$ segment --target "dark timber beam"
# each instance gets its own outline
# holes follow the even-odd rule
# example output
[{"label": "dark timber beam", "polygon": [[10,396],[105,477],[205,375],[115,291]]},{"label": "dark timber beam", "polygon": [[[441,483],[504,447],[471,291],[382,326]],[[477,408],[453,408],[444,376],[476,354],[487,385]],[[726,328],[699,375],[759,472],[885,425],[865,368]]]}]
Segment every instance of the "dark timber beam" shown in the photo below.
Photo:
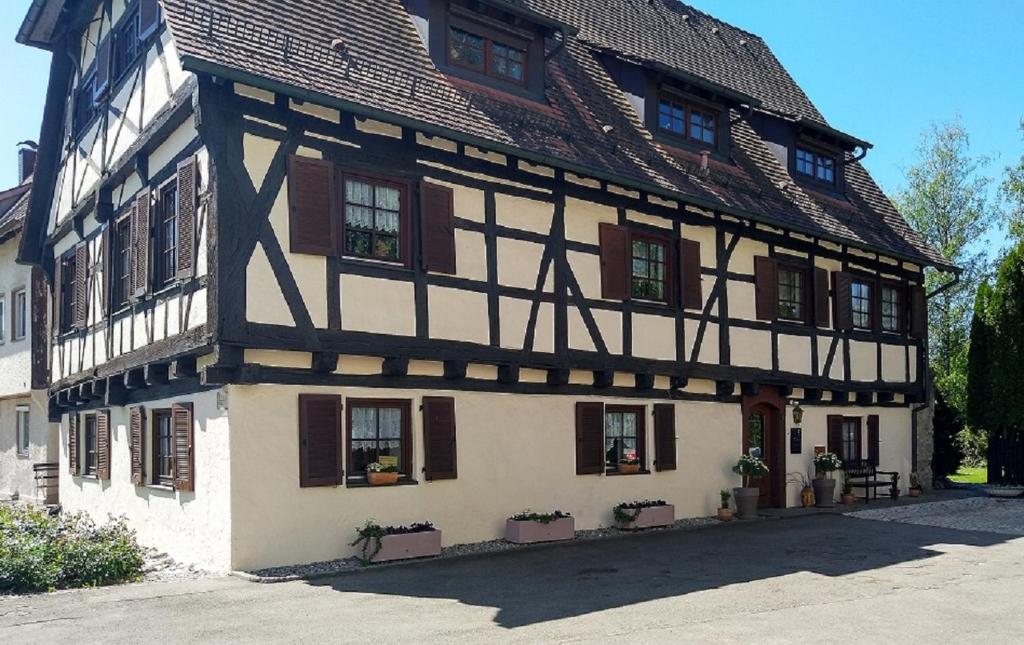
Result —
[{"label": "dark timber beam", "polygon": [[132,369],[124,373],[123,382],[126,389],[140,389],[146,386],[144,371],[141,367],[136,369]]},{"label": "dark timber beam", "polygon": [[719,397],[725,397],[732,396],[735,390],[735,384],[733,381],[725,380],[716,381],[716,395]]},{"label": "dark timber beam", "polygon": [[873,392],[869,391],[856,392],[856,402],[858,405],[867,406],[873,404],[874,400]]},{"label": "dark timber beam", "polygon": [[189,378],[197,376],[197,357],[194,355],[188,355],[177,358],[171,363],[170,378],[177,380],[184,378]]},{"label": "dark timber beam", "polygon": [[78,396],[81,401],[90,401],[94,399],[93,390],[93,385],[91,381],[87,381],[77,386]]},{"label": "dark timber beam", "polygon": [[761,388],[760,383],[756,382],[743,382],[741,385],[741,391],[744,396],[756,396],[760,394]]},{"label": "dark timber beam", "polygon": [[48,421],[52,423],[58,423],[61,421],[64,410],[57,402],[56,397],[48,397]]},{"label": "dark timber beam", "polygon": [[62,408],[68,407],[70,404],[69,395],[68,397],[69,391],[67,390],[62,390],[57,392],[55,398],[58,406]]},{"label": "dark timber beam", "polygon": [[498,366],[498,382],[504,384],[514,384],[519,382],[520,374],[520,368],[518,364],[506,364]]},{"label": "dark timber beam", "polygon": [[122,406],[126,404],[128,399],[128,394],[123,377],[117,377],[111,376],[106,381],[106,395],[104,400],[106,405],[111,406]]},{"label": "dark timber beam", "polygon": [[340,354],[333,352],[312,352],[311,369],[316,372],[321,373],[332,373],[337,371]]},{"label": "dark timber beam", "polygon": [[241,374],[241,368],[227,367],[213,365],[202,369],[200,381],[202,386],[226,385],[238,382]]},{"label": "dark timber beam", "polygon": [[778,386],[778,390],[780,397],[785,398],[792,396],[794,389],[792,386],[786,385]]},{"label": "dark timber beam", "polygon": [[570,369],[552,368],[547,371],[547,384],[553,386],[563,386],[569,383]]},{"label": "dark timber beam", "polygon": [[155,363],[144,366],[143,370],[145,385],[149,387],[164,385],[169,382],[169,364],[165,363]]},{"label": "dark timber beam", "polygon": [[404,357],[390,357],[384,359],[382,366],[382,375],[386,377],[404,377],[408,375],[409,363],[409,359]]},{"label": "dark timber beam", "polygon": [[68,403],[71,405],[76,406],[84,401],[84,400],[81,396],[79,389],[75,387],[73,387],[66,390]]},{"label": "dark timber beam", "polygon": [[635,376],[635,386],[638,391],[648,391],[654,388],[655,375],[652,373],[637,373]]},{"label": "dark timber beam", "polygon": [[840,404],[844,404],[849,402],[849,392],[843,391],[833,390],[831,399],[832,403]]},{"label": "dark timber beam", "polygon": [[681,390],[686,388],[689,383],[689,378],[685,376],[672,376],[670,384],[671,389],[676,389]]},{"label": "dark timber beam", "polygon": [[894,393],[890,391],[882,391],[877,393],[877,399],[878,403],[887,404],[893,402],[895,397]]},{"label": "dark timber beam", "polygon": [[822,397],[822,392],[820,389],[812,388],[804,388],[804,400],[809,403],[817,403],[821,401]]},{"label": "dark timber beam", "polygon": [[447,360],[443,362],[444,370],[444,378],[448,380],[461,380],[466,378],[468,366],[468,361],[464,360]]},{"label": "dark timber beam", "polygon": [[595,370],[593,373],[593,384],[595,388],[606,388],[610,387],[614,384],[615,370]]}]

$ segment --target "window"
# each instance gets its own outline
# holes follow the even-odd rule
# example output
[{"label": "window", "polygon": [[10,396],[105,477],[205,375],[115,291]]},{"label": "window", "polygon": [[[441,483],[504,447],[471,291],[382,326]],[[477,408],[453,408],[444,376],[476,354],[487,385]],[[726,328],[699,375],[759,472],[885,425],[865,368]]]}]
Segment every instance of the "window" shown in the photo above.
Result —
[{"label": "window", "polygon": [[28,313],[27,294],[24,288],[13,292],[13,301],[12,305],[13,309],[13,322],[12,326],[13,340],[17,341],[25,339],[27,328],[27,319]]},{"label": "window", "polygon": [[131,297],[130,291],[132,267],[131,262],[131,217],[125,217],[115,225],[112,242],[111,271],[112,271],[111,296],[112,311],[118,310],[128,305]]},{"label": "window", "polygon": [[765,458],[764,434],[765,423],[765,419],[764,415],[758,412],[753,412],[748,419],[748,454],[753,457],[759,459]]},{"label": "window", "polygon": [[59,307],[60,311],[60,321],[59,332],[64,333],[74,330],[77,312],[76,287],[77,283],[76,256],[74,249],[61,258],[61,287]]},{"label": "window", "polygon": [[393,262],[407,262],[402,242],[403,235],[408,236],[406,212],[408,205],[407,189],[403,185],[381,180],[352,176],[346,176],[344,190],[345,226],[344,224],[345,255]]},{"label": "window", "polygon": [[666,242],[640,237],[634,234],[632,245],[632,295],[636,298],[659,301],[667,301],[669,292],[667,275],[668,265],[668,246]]},{"label": "window", "polygon": [[97,445],[97,433],[96,416],[91,414],[84,417],[84,437],[85,457],[83,474],[87,476],[95,476],[97,473],[97,458],[98,454]]},{"label": "window", "polygon": [[137,8],[125,17],[113,36],[112,77],[115,81],[119,79],[126,73],[142,51],[139,35],[139,14]]},{"label": "window", "polygon": [[159,409],[153,411],[152,444],[153,448],[152,457],[152,484],[168,486],[174,486],[172,414],[170,409]]},{"label": "window", "polygon": [[848,418],[843,420],[842,449],[842,453],[841,457],[844,462],[849,462],[856,461],[861,459],[861,426],[859,418]]},{"label": "window", "polygon": [[177,183],[173,181],[161,188],[156,210],[157,220],[156,248],[154,258],[156,263],[155,270],[155,289],[163,288],[173,282],[177,275],[178,253],[178,212]]},{"label": "window", "polygon": [[854,328],[861,329],[872,329],[872,285],[866,281],[854,279],[852,282],[851,305]]},{"label": "window", "polygon": [[662,98],[659,103],[659,127],[663,130],[703,144],[715,145],[717,141],[717,114],[709,110],[697,107],[670,98]]},{"label": "window", "polygon": [[0,343],[3,343],[6,339],[6,300],[4,296],[0,296]]},{"label": "window", "polygon": [[796,148],[795,168],[797,173],[831,185],[835,185],[835,158],[803,148]]},{"label": "window", "polygon": [[618,406],[606,406],[605,415],[605,452],[606,470],[610,473],[618,472],[620,463],[624,461],[639,462],[642,469],[645,464],[643,451],[644,443],[643,439],[644,427],[644,409],[640,407]]},{"label": "window", "polygon": [[404,477],[411,477],[411,431],[410,427],[411,402],[402,400],[349,400],[347,413],[348,443],[348,478],[353,479],[365,479],[367,466],[372,463],[395,466]]},{"label": "window", "polygon": [[799,269],[784,266],[780,266],[778,270],[778,317],[783,320],[798,321],[806,320],[805,304],[806,300],[806,287],[805,272]]},{"label": "window", "polygon": [[526,44],[517,46],[503,41],[498,37],[479,35],[457,25],[449,28],[448,58],[450,64],[469,69],[493,78],[518,84],[525,84],[527,57]]},{"label": "window", "polygon": [[29,407],[19,405],[16,409],[17,454],[20,456],[28,456],[30,445]]},{"label": "window", "polygon": [[75,96],[74,111],[72,121],[73,134],[76,136],[80,135],[84,130],[93,120],[97,114],[97,111],[94,99],[95,75],[94,74],[84,78],[80,83]]},{"label": "window", "polygon": [[898,288],[883,285],[881,289],[881,323],[883,331],[897,333],[902,332],[902,311],[901,292]]}]

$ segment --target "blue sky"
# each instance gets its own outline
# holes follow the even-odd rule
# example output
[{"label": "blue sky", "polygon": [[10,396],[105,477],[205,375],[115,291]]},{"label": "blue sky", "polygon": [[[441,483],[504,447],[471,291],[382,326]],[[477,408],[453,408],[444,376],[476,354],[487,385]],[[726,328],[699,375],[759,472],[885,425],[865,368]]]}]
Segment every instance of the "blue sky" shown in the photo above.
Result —
[{"label": "blue sky", "polygon": [[[862,0],[842,2],[817,0],[690,0],[695,7],[763,37],[833,126],[874,143],[875,147],[864,161],[886,191],[899,189],[905,168],[912,163],[921,132],[932,123],[948,120],[959,114],[971,135],[973,151],[993,157],[992,174],[1021,156],[1024,145],[1016,126],[1024,116],[1024,48],[1020,31],[1024,21],[1024,2],[1017,0],[899,0]],[[3,0],[0,4],[0,82],[6,89],[6,100],[0,102],[0,186],[13,184],[16,178],[15,144],[25,138],[37,139],[49,65],[49,54],[15,44],[14,38],[30,0]]]}]

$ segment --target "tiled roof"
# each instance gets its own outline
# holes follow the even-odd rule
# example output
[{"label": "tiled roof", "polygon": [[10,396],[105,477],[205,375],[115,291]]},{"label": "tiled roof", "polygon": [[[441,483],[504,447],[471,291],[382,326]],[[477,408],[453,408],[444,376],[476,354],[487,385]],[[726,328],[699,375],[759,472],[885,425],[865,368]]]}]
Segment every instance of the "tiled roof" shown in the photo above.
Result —
[{"label": "tiled roof", "polygon": [[[31,177],[15,189],[0,193],[0,242],[6,241],[11,235],[21,230],[27,213],[31,194]],[[6,195],[10,195],[12,199],[2,199]]]},{"label": "tiled roof", "polygon": [[[734,165],[715,164],[705,173],[694,156],[659,146],[593,53],[595,48],[665,65],[756,98],[764,109],[824,124],[824,119],[760,39],[671,0],[519,0],[520,4],[580,29],[548,64],[547,106],[531,105],[463,81],[450,80],[436,69],[401,1],[308,0],[163,0],[173,35],[188,68],[236,70],[248,78],[295,88],[311,95],[408,120],[428,129],[623,182],[685,197],[698,204],[743,214],[813,235],[896,254],[925,264],[949,265],[913,232],[858,163],[847,166],[847,200],[832,199],[797,186],[741,114],[733,112],[732,147]],[[347,47],[343,55],[330,47],[337,38]]]}]

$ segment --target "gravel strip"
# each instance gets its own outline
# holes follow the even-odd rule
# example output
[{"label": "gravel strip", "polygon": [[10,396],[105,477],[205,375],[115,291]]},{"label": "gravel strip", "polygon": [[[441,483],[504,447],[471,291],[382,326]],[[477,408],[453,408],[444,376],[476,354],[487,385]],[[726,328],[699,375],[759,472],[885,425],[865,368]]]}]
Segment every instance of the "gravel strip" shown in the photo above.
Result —
[{"label": "gravel strip", "polygon": [[977,497],[963,499],[925,503],[906,506],[873,510],[867,510],[850,513],[851,517],[880,521],[897,522],[962,530],[988,532],[1007,535],[1024,536],[1024,500],[1014,500]]},{"label": "gravel strip", "polygon": [[[695,530],[719,524],[715,517],[679,519],[670,526],[639,531],[623,531],[612,527],[577,531],[575,539],[571,541],[552,542],[522,545],[510,543],[502,539],[470,544],[453,545],[442,549],[441,555],[433,560],[492,554],[577,542],[607,539],[627,538],[640,533]],[[357,557],[300,565],[269,568],[250,572],[233,572],[232,575],[254,582],[271,583],[328,577],[354,572],[393,566],[399,566],[420,560],[399,561],[368,566],[364,566]]]},{"label": "gravel strip", "polygon": [[145,555],[142,582],[169,582],[198,579],[213,575],[190,565],[179,563],[169,556],[150,548]]}]

